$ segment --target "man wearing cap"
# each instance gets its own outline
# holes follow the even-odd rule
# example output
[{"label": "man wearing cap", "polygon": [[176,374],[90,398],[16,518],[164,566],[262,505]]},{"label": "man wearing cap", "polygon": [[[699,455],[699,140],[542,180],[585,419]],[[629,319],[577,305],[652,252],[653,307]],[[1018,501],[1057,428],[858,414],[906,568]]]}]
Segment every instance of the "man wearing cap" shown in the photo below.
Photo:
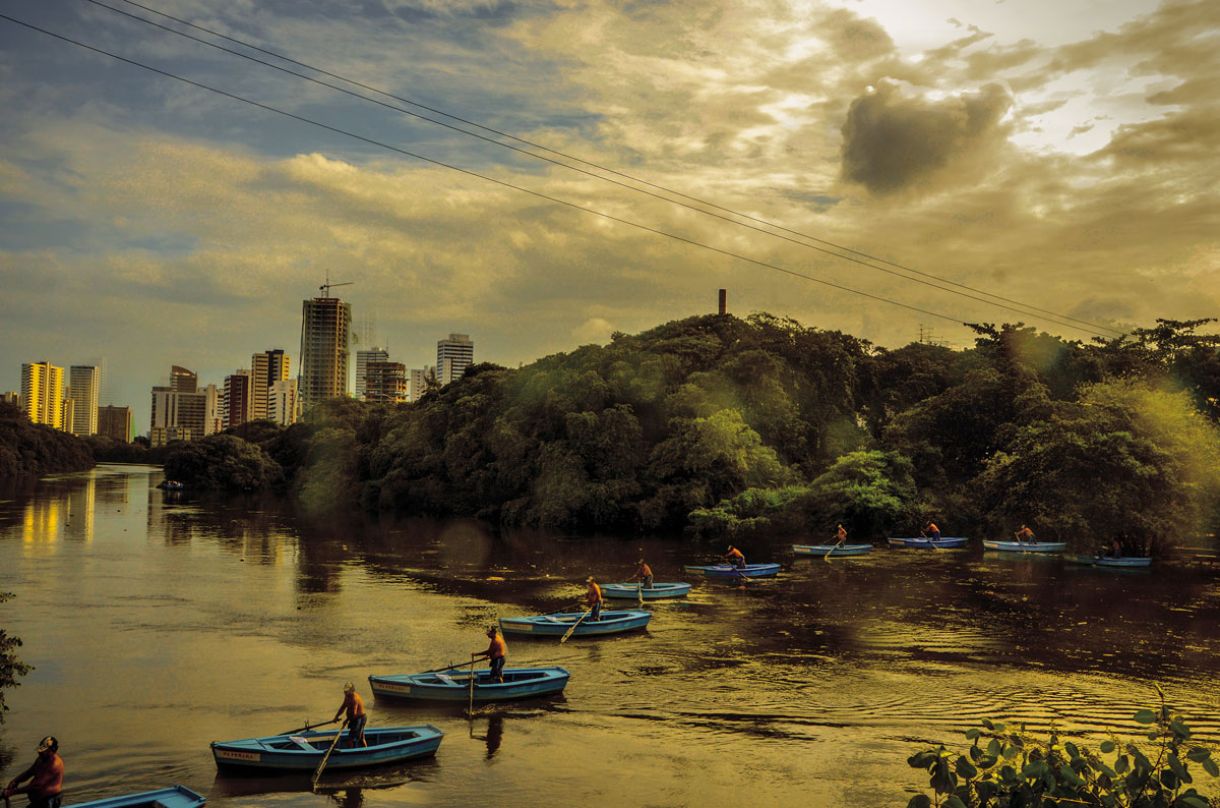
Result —
[{"label": "man wearing cap", "polygon": [[490,659],[490,678],[500,683],[504,683],[503,671],[507,654],[507,644],[495,625],[487,627],[486,635],[491,641],[486,651],[472,656],[472,659],[486,658]]},{"label": "man wearing cap", "polygon": [[587,591],[585,597],[585,603],[589,608],[590,614],[588,619],[591,621],[599,621],[603,602],[603,595],[600,587],[592,576],[589,576],[586,581],[588,585]]},{"label": "man wearing cap", "polygon": [[[41,740],[36,749],[38,757],[29,768],[9,782],[3,791],[4,798],[20,794],[27,794],[31,808],[60,808],[64,766],[63,762],[58,753],[58,740],[52,736],[47,736]],[[31,781],[25,786],[18,785],[27,779]]]},{"label": "man wearing cap", "polygon": [[346,718],[348,725],[348,733],[347,742],[350,749],[357,746],[366,747],[367,743],[363,733],[367,720],[364,704],[362,699],[356,691],[353,682],[347,682],[344,686],[344,700],[337,712],[334,721],[338,720],[340,715],[346,711]]}]

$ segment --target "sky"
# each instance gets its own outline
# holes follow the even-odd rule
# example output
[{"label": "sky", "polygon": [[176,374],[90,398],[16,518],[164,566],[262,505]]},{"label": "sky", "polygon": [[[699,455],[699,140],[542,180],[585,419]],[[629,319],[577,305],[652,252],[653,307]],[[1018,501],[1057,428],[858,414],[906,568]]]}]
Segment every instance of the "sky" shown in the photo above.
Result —
[{"label": "sky", "polygon": [[[307,120],[239,102],[0,18],[0,391],[19,388],[22,362],[105,363],[104,400],[134,407],[138,432],[147,431],[150,390],[178,363],[217,385],[258,351],[282,346],[298,357],[301,302],[329,278],[352,307],[361,346],[388,344],[392,359],[416,368],[435,361],[435,343],[452,331],[473,336],[477,359],[511,366],[714,309],[722,286],[736,315],[765,311],[896,347],[925,335],[959,348],[972,343],[964,322],[1025,322],[1082,341],[1172,319],[1220,315],[1220,4],[1211,0],[882,0],[631,2],[476,0],[140,0],[8,0],[0,14]],[[401,113],[397,107],[440,116],[174,22],[148,8],[585,161],[583,174]],[[103,4],[379,100],[379,105],[150,26]],[[854,249],[853,262],[828,254],[826,242]],[[720,218],[696,212],[694,199],[712,202]]]}]

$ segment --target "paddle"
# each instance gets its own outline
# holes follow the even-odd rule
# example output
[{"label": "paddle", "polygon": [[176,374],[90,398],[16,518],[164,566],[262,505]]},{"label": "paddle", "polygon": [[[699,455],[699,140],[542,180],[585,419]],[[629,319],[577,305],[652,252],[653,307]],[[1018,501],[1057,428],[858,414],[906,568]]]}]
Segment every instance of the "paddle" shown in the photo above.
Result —
[{"label": "paddle", "polygon": [[474,718],[473,710],[473,706],[475,683],[475,670],[476,656],[472,654],[470,665],[469,699],[467,712],[470,719]]},{"label": "paddle", "polygon": [[451,663],[450,665],[443,667],[422,671],[419,673],[433,673],[447,671],[462,667],[468,663]]},{"label": "paddle", "polygon": [[578,620],[574,622],[572,626],[562,637],[560,643],[563,644],[570,638],[577,628],[592,612],[592,608],[590,608],[588,612],[587,610]]},{"label": "paddle", "polygon": [[642,593],[642,580],[638,582],[637,591],[637,604],[641,609],[644,605],[644,599]]},{"label": "paddle", "polygon": [[337,723],[339,719],[334,719],[329,721],[311,725],[308,721],[303,727],[286,731],[281,733],[283,735],[293,735],[301,732],[305,732],[318,727],[325,726],[330,724]]},{"label": "paddle", "polygon": [[339,728],[336,732],[335,737],[314,774],[312,780],[312,787],[315,788],[331,755],[343,733],[344,728],[348,725],[346,717]]}]

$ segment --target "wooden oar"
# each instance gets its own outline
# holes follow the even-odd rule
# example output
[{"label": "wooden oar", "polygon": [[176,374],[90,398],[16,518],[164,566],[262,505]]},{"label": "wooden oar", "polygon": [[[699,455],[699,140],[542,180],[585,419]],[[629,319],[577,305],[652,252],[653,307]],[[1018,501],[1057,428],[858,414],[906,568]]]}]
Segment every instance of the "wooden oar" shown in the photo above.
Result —
[{"label": "wooden oar", "polygon": [[335,737],[314,774],[312,780],[312,787],[316,788],[318,782],[329,759],[339,740],[342,736],[344,730],[348,722],[345,718],[336,733]]},{"label": "wooden oar", "polygon": [[839,545],[836,543],[831,545],[830,549],[826,553],[823,558],[824,561],[829,562],[830,557],[833,555],[834,551]]},{"label": "wooden oar", "polygon": [[565,633],[561,639],[561,644],[564,644],[570,638],[577,628],[584,620],[587,617],[592,613],[592,607],[588,610],[578,620],[574,622],[571,628]]},{"label": "wooden oar", "polygon": [[637,591],[637,604],[641,609],[644,605],[644,599],[642,593],[642,580],[638,582]]},{"label": "wooden oar", "polygon": [[475,669],[476,657],[472,655],[470,663],[469,697],[467,714],[470,719],[474,718],[473,709],[473,705],[475,685]]},{"label": "wooden oar", "polygon": [[307,722],[304,727],[286,731],[279,734],[283,735],[291,735],[306,731],[338,722],[339,719],[334,719],[329,721],[316,724],[311,724]]},{"label": "wooden oar", "polygon": [[450,665],[433,669],[422,671],[419,673],[433,673],[453,670],[461,667],[468,663],[451,663]]}]

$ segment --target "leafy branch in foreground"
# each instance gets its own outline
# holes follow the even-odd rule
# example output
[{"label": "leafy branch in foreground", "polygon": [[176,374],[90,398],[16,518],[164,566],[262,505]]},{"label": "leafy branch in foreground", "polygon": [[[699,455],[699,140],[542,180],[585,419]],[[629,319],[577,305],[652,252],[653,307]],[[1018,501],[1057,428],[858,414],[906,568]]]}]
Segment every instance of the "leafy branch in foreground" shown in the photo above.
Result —
[{"label": "leafy branch in foreground", "polygon": [[[19,638],[10,636],[0,627],[0,723],[3,723],[4,714],[8,709],[4,699],[4,688],[18,686],[17,678],[26,674],[30,671],[31,667],[21,662],[14,650],[23,644]],[[0,604],[14,596],[10,593],[0,592]]]},{"label": "leafy branch in foreground", "polygon": [[967,730],[965,735],[972,743],[966,755],[958,755],[941,746],[916,753],[907,759],[909,766],[929,772],[932,795],[918,794],[909,801],[907,808],[1065,808],[1069,806],[1102,806],[1106,808],[1209,808],[1218,805],[1192,787],[1191,762],[1213,777],[1220,776],[1220,769],[1207,748],[1188,744],[1192,733],[1180,716],[1172,715],[1159,686],[1160,709],[1142,709],[1132,717],[1137,724],[1148,725],[1147,739],[1154,745],[1143,748],[1115,737],[1099,743],[1098,752],[1059,737],[1055,731],[1046,739],[1026,735],[1023,725],[1017,732],[1000,723],[983,719],[980,727]]}]

